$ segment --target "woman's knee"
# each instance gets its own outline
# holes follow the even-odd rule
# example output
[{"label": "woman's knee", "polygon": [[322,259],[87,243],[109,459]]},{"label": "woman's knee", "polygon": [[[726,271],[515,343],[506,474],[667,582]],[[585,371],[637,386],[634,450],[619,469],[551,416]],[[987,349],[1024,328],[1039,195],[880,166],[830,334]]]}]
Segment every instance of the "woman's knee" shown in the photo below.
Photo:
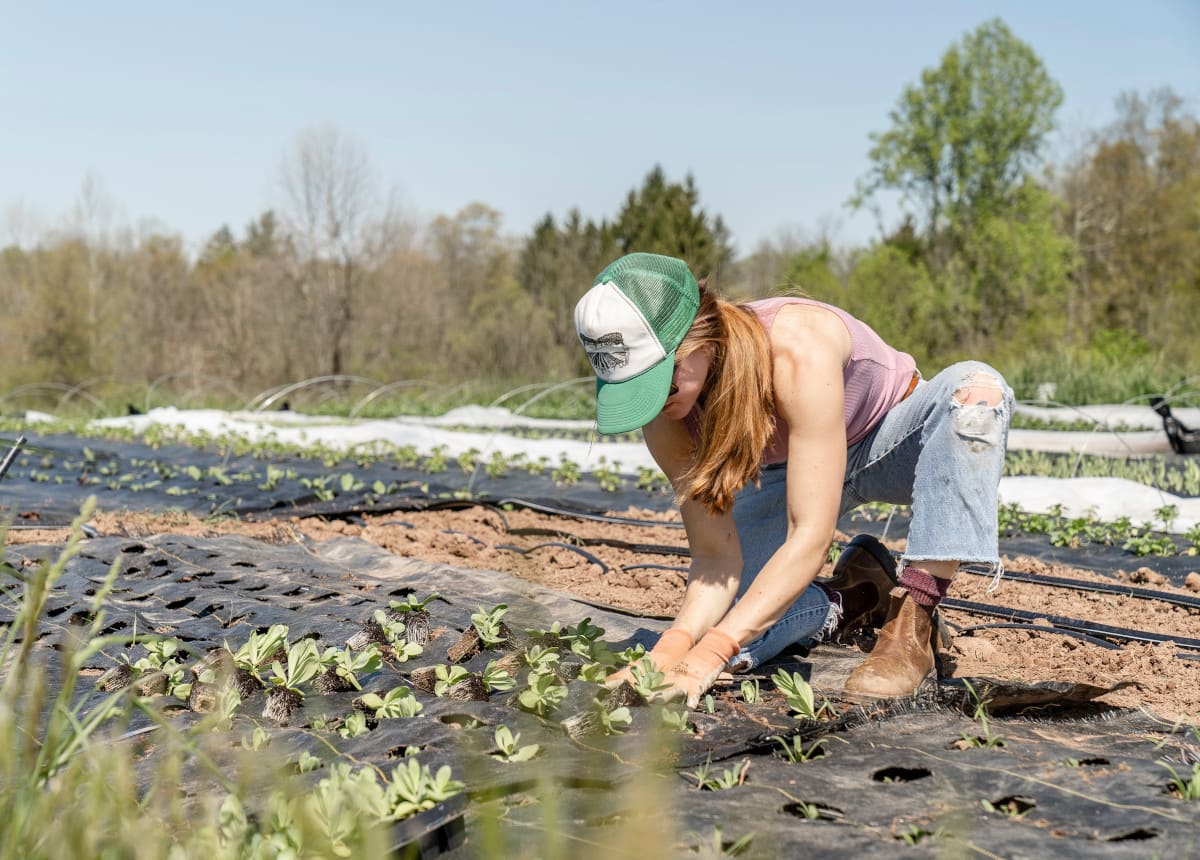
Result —
[{"label": "woman's knee", "polygon": [[941,374],[943,383],[949,390],[948,406],[954,431],[974,452],[1004,446],[1014,401],[1012,392],[1001,374],[985,362],[963,361],[949,367]]},{"label": "woman's knee", "polygon": [[953,366],[957,373],[957,386],[954,392],[955,399],[962,405],[982,405],[997,407],[1011,399],[1011,391],[1000,373],[985,363],[974,361],[966,361]]}]

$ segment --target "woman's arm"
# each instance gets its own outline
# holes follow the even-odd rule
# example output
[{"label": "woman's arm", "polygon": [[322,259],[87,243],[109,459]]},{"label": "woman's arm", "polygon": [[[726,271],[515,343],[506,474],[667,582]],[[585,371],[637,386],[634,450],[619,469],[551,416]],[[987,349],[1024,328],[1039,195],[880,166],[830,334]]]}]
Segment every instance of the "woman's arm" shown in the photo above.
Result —
[{"label": "woman's arm", "polygon": [[718,625],[718,629],[743,646],[759,636],[778,620],[814,579],[824,563],[838,514],[846,462],[843,367],[851,349],[848,331],[836,315],[817,308],[798,307],[781,310],[771,331],[774,387],[778,412],[788,425],[787,501],[788,537],[755,578],[747,592]]},{"label": "woman's arm", "polygon": [[[721,515],[711,515],[697,502],[685,499],[681,504],[681,515],[685,526],[691,558],[687,585],[682,605],[673,626],[686,631],[697,641],[726,614],[738,591],[742,564],[742,556],[732,512]],[[693,444],[683,422],[660,415],[642,429],[647,446],[673,487],[678,487],[678,479],[691,464]]]}]

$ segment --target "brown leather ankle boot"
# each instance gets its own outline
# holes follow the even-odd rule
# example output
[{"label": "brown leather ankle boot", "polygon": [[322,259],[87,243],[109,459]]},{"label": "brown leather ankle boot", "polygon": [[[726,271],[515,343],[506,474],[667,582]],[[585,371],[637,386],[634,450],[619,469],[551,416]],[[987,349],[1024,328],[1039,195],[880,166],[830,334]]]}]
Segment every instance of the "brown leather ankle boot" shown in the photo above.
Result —
[{"label": "brown leather ankle boot", "polygon": [[917,604],[906,589],[898,587],[890,591],[891,603],[887,620],[879,632],[876,644],[864,662],[857,667],[846,682],[845,691],[878,697],[900,697],[914,694],[925,678],[935,670],[935,659],[931,644],[933,608]]},{"label": "brown leather ankle boot", "polygon": [[878,628],[886,621],[890,605],[890,591],[898,585],[895,561],[885,546],[871,535],[861,534],[851,540],[841,554],[830,578],[820,581],[823,586],[840,594],[843,612],[842,619],[834,635],[868,626]]}]

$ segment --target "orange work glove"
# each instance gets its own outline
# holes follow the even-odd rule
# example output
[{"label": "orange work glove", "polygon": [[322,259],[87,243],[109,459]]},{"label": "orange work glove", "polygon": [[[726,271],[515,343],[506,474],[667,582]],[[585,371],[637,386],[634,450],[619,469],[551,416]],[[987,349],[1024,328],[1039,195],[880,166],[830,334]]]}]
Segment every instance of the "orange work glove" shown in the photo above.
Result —
[{"label": "orange work glove", "polygon": [[[646,656],[651,659],[658,670],[664,672],[684,658],[696,642],[691,634],[681,628],[671,627],[662,634],[656,644]],[[628,680],[632,683],[630,664],[606,678],[604,682],[607,687],[612,688],[619,686],[623,681]]]},{"label": "orange work glove", "polygon": [[689,708],[697,707],[701,696],[709,689],[721,672],[725,670],[729,662],[740,650],[739,644],[732,638],[714,627],[689,651],[682,661],[669,668],[664,681],[674,689],[667,691],[665,698],[685,698]]}]

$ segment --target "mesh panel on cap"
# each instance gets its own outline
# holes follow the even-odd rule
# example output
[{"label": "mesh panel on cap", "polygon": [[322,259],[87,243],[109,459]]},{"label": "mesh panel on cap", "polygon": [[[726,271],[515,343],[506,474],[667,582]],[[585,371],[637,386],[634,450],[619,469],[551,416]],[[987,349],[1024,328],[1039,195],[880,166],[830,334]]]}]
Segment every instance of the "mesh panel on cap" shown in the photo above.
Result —
[{"label": "mesh panel on cap", "polygon": [[646,253],[634,253],[621,258],[608,266],[596,279],[597,283],[611,280],[634,302],[657,335],[664,348],[669,352],[677,347],[691,326],[699,304],[698,288],[686,263],[676,258]]}]

